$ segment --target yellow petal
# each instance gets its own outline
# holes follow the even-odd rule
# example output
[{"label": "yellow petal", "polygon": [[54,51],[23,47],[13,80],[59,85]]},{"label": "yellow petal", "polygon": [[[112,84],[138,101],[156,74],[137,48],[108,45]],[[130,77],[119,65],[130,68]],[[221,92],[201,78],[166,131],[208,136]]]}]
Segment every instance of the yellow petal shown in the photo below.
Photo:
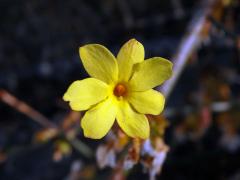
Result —
[{"label": "yellow petal", "polygon": [[130,81],[130,84],[133,91],[143,91],[151,89],[159,85],[171,77],[172,73],[172,63],[169,61],[163,58],[159,57],[156,57],[149,59],[135,65],[133,75]]},{"label": "yellow petal", "polygon": [[152,89],[149,90],[141,92],[132,92],[129,97],[129,101],[136,110],[137,111],[140,113],[145,114],[150,114],[157,115],[161,113],[164,107],[165,101],[165,99],[163,95],[159,92]]},{"label": "yellow petal", "polygon": [[149,131],[150,131],[149,127],[149,123],[145,115],[135,112],[131,107],[128,102],[124,101],[120,101],[119,104],[119,109],[117,115],[117,121],[122,130],[129,136],[135,138],[140,138],[145,139],[149,137]]},{"label": "yellow petal", "polygon": [[95,107],[86,112],[86,113],[82,119],[81,121],[81,125],[83,129],[84,136],[87,137],[94,139],[99,139],[105,136],[112,126],[116,117],[117,110],[117,106],[114,102],[113,98],[108,98],[108,99],[102,102]]},{"label": "yellow petal", "polygon": [[105,83],[97,79],[93,78],[87,78],[87,79],[75,81],[69,87],[67,91],[62,98],[66,101],[70,101],[70,105],[73,110],[78,111],[89,109],[91,106],[99,102],[107,97],[108,91],[108,85]]},{"label": "yellow petal", "polygon": [[101,45],[97,44],[89,44],[91,45],[86,45],[82,47],[80,47],[79,51],[81,59],[83,63],[84,68],[85,68],[89,75],[93,77],[101,80],[107,83],[110,83],[117,80],[118,74],[118,68],[116,59],[113,55],[108,49]]},{"label": "yellow petal", "polygon": [[136,40],[134,39],[132,39],[123,45],[119,52],[117,56],[117,60],[119,68],[119,80],[122,81],[128,81],[132,73],[132,66],[137,63],[142,62],[144,59],[144,48],[142,44]]}]

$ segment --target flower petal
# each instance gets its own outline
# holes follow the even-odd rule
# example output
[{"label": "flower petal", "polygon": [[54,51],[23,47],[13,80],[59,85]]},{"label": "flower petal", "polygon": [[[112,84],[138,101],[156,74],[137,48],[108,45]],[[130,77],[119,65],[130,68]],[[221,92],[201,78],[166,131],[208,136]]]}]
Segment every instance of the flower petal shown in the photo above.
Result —
[{"label": "flower petal", "polygon": [[109,83],[117,80],[118,74],[118,68],[116,59],[113,55],[108,49],[101,45],[97,44],[90,44],[79,48],[79,51],[81,59],[83,63],[84,68],[85,68],[89,75],[93,77],[101,80],[107,83]]},{"label": "flower petal", "polygon": [[136,138],[140,138],[145,139],[149,137],[149,131],[150,131],[149,127],[149,123],[145,115],[135,112],[131,107],[128,102],[122,100],[122,101],[119,102],[119,109],[117,115],[117,121],[119,125],[126,134],[131,137]]},{"label": "flower petal", "polygon": [[75,81],[70,85],[67,91],[62,98],[66,101],[70,101],[70,105],[73,110],[78,111],[89,109],[91,106],[99,102],[107,97],[108,93],[108,88],[109,88],[107,84],[97,79],[93,78],[87,78],[87,79]]},{"label": "flower petal", "polygon": [[172,73],[172,63],[169,61],[163,58],[159,57],[154,57],[135,65],[133,75],[130,81],[130,84],[133,91],[143,91],[151,89],[159,85],[171,77]]},{"label": "flower petal", "polygon": [[106,135],[112,126],[116,117],[117,110],[117,106],[114,102],[113,98],[108,98],[108,99],[102,102],[85,113],[85,114],[81,121],[81,125],[83,129],[84,135],[86,137],[88,137],[94,139],[99,139]]},{"label": "flower petal", "polygon": [[152,89],[149,90],[141,92],[132,92],[130,96],[129,97],[129,101],[132,105],[139,113],[146,114],[150,114],[157,115],[161,113],[164,107],[165,101],[165,99],[163,95],[159,92]]},{"label": "flower petal", "polygon": [[132,66],[137,63],[142,62],[144,59],[144,48],[142,44],[136,40],[134,39],[132,39],[123,45],[119,52],[117,56],[117,60],[119,68],[119,80],[122,81],[128,81],[132,73]]}]

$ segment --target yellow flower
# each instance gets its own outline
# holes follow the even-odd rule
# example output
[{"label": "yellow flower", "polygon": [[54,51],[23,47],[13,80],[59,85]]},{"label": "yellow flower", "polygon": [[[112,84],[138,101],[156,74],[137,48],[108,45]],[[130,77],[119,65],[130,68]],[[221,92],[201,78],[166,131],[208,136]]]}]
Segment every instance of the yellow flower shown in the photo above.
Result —
[{"label": "yellow flower", "polygon": [[81,125],[83,129],[84,136],[95,139],[99,139],[105,136],[112,126],[116,118],[119,125],[124,132],[131,137],[145,139],[149,137],[149,124],[148,120],[144,114],[151,114],[156,115],[161,113],[164,107],[165,100],[162,94],[152,89],[171,77],[172,71],[172,63],[164,58],[156,57],[144,60],[144,48],[142,44],[135,39],[131,39],[121,47],[116,59],[114,56],[108,49],[101,45],[97,44],[91,44],[80,47],[79,52],[83,65],[91,78],[87,78],[83,80],[79,80],[72,83],[64,95],[63,99],[70,102],[70,105],[73,110],[78,111],[88,110],[85,114],[81,121]]}]

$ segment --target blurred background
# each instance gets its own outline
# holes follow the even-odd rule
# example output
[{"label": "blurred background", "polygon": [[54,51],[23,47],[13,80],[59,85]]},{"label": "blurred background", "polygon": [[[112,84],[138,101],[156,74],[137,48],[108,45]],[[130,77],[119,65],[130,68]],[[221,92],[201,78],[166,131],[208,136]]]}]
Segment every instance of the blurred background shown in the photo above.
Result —
[{"label": "blurred background", "polygon": [[[128,0],[53,0],[49,1],[25,0],[1,0],[0,7],[0,138],[0,180],[50,180],[107,179],[140,179],[183,180],[211,179],[224,180],[240,180],[240,174],[240,35],[240,0],[234,0]],[[97,141],[84,138],[79,124],[82,114],[77,112],[72,112],[67,103],[63,102],[62,96],[71,82],[88,76],[81,63],[78,53],[78,48],[84,44],[93,43],[103,44],[116,54],[123,43],[134,37],[145,46],[146,57],[160,56],[171,60],[174,64],[174,77],[158,89],[166,94],[167,102],[163,115],[149,118],[158,124],[150,124],[158,134],[150,137],[157,147],[152,144],[150,151],[147,143],[132,141],[120,132],[112,132],[104,139]]]}]

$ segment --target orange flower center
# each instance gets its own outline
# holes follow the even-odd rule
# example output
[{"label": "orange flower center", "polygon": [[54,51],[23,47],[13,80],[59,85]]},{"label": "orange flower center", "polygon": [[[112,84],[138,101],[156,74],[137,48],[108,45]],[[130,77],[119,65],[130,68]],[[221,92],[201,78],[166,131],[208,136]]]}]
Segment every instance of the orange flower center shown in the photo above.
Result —
[{"label": "orange flower center", "polygon": [[116,85],[114,89],[114,95],[118,97],[122,96],[126,96],[127,94],[127,87],[123,84],[120,83]]}]

